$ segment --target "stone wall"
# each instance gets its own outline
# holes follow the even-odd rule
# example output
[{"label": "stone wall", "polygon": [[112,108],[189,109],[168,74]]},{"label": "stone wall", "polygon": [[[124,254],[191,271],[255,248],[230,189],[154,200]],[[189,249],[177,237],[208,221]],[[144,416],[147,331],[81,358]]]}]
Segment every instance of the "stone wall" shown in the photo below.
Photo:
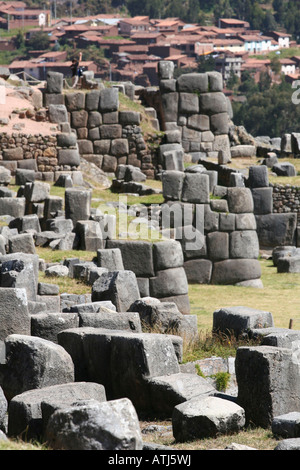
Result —
[{"label": "stone wall", "polygon": [[40,134],[35,135],[31,135],[23,133],[14,133],[10,135],[6,133],[0,133],[0,165],[10,170],[13,175],[17,169],[29,169],[38,172],[53,172],[65,169],[59,163],[57,152],[57,139],[56,135],[49,135],[45,136]]},{"label": "stone wall", "polygon": [[[162,227],[165,232],[173,228],[174,238],[181,242],[184,255],[184,266],[189,283],[214,284],[233,284],[261,286],[261,271],[258,259],[259,253],[259,243],[256,228],[256,220],[253,212],[254,208],[252,193],[250,189],[245,187],[226,187],[215,184],[211,188],[210,176],[206,170],[197,165],[184,171],[167,170],[163,172],[162,179],[165,202],[162,206]],[[172,212],[172,217],[168,214]]]},{"label": "stone wall", "polygon": [[291,185],[283,185],[275,184],[273,187],[273,213],[297,213],[297,217],[299,221],[300,215],[300,187],[295,186]]},{"label": "stone wall", "polygon": [[49,72],[47,82],[47,88],[44,94],[44,102],[49,110],[49,118],[51,122],[63,124],[65,130],[69,129],[76,137],[80,156],[95,164],[105,172],[114,173],[120,164],[132,165],[139,168],[149,177],[154,178],[154,169],[151,151],[147,147],[141,128],[141,112],[121,110],[119,100],[119,86],[104,87],[103,83],[99,84],[97,89],[87,91],[73,90],[63,91],[62,84],[58,87],[56,77],[61,74]]},{"label": "stone wall", "polygon": [[174,64],[168,61],[160,61],[159,66],[161,110],[161,128],[172,135],[173,143],[176,134],[176,142],[180,142],[185,153],[190,154],[194,162],[198,161],[201,156],[216,157],[222,156],[222,163],[228,162],[231,158],[229,134],[230,114],[230,107],[229,102],[223,91],[223,84],[222,75],[217,72],[183,74],[177,79],[173,78]]}]

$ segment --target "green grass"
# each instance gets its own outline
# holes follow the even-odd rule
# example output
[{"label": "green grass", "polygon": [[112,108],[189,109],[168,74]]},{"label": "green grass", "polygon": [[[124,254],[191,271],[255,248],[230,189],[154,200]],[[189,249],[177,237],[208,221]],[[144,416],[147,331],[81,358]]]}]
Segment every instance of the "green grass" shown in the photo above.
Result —
[{"label": "green grass", "polygon": [[[213,322],[213,312],[219,308],[223,307],[238,306],[245,306],[271,312],[273,316],[275,326],[278,327],[288,328],[290,318],[300,319],[299,298],[300,278],[300,274],[296,273],[277,273],[277,268],[273,266],[273,261],[261,259],[260,261],[262,272],[261,279],[264,285],[263,289],[236,286],[204,285],[189,285],[189,295],[191,307],[191,313],[197,315],[198,319],[198,328],[203,331],[211,331]],[[295,329],[297,322],[300,329],[300,321],[295,321]]]}]

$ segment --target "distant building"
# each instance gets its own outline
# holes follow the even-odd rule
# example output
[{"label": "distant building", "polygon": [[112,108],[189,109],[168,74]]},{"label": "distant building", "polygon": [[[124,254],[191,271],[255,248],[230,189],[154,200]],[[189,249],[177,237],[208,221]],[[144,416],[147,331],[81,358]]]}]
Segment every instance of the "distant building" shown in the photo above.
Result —
[{"label": "distant building", "polygon": [[22,29],[26,27],[31,26],[46,27],[51,25],[51,15],[50,10],[34,9],[29,9],[24,6],[23,2],[0,2],[0,14],[2,27],[4,27],[8,30],[15,29]]},{"label": "distant building", "polygon": [[230,18],[220,18],[219,21],[219,28],[241,28],[248,29],[250,28],[250,24],[248,22],[236,19]]},{"label": "distant building", "polygon": [[216,70],[221,73],[225,82],[234,74],[239,78],[241,78],[241,69],[243,62],[242,56],[234,54],[229,51],[225,51],[225,52],[220,54],[215,58]]},{"label": "distant building", "polygon": [[266,35],[271,37],[275,39],[275,40],[278,44],[279,48],[289,48],[290,46],[290,41],[291,35],[286,33],[274,31],[273,31],[266,33]]}]

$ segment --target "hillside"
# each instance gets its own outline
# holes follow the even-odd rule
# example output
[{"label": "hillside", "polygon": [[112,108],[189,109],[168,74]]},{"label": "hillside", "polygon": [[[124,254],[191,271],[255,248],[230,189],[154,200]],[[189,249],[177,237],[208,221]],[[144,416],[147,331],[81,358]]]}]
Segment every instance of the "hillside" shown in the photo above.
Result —
[{"label": "hillside", "polygon": [[[185,0],[183,3],[178,0],[169,0],[165,1],[161,0],[144,0],[144,2],[140,2],[136,0],[107,0],[103,1],[97,0],[75,0],[72,5],[72,14],[75,16],[83,16],[95,14],[118,12],[125,16],[148,15],[152,18],[159,17],[159,18],[178,17],[184,21],[203,25],[208,24],[217,24],[219,18],[224,18],[232,17],[249,22],[252,29],[262,30],[266,31],[281,28],[286,29],[288,33],[292,34],[295,39],[300,36],[300,28],[298,19],[299,1],[283,0],[273,0],[266,2],[262,0]],[[70,3],[64,0],[57,3],[56,10],[58,17],[65,16],[70,10]],[[44,4],[41,0],[31,0],[27,3],[29,7],[39,7],[43,8]]]}]

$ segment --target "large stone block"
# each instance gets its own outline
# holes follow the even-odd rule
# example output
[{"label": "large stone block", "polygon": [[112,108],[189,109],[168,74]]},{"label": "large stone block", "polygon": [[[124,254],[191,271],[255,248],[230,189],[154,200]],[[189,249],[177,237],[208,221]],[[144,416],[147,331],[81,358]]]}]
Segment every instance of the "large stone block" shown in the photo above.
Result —
[{"label": "large stone block", "polygon": [[84,92],[80,91],[76,91],[74,92],[66,93],[65,96],[65,104],[69,112],[81,110],[85,108],[85,99],[86,95]]},{"label": "large stone block", "polygon": [[69,328],[74,328],[79,326],[79,319],[77,313],[65,312],[47,312],[43,313],[39,313],[38,315],[31,315],[31,335],[37,337],[56,343],[58,342],[57,337],[59,332]]},{"label": "large stone block", "polygon": [[208,258],[213,261],[225,260],[229,258],[229,234],[225,232],[211,232],[207,234],[207,246]]},{"label": "large stone block", "polygon": [[[149,406],[150,390],[146,379],[179,372],[179,366],[172,341],[169,336],[159,334],[143,333],[141,334],[129,333],[126,335],[113,335],[111,338],[111,369],[113,393],[116,398],[127,396],[138,410],[149,410]],[[139,364],[138,369],[135,364]]]},{"label": "large stone block", "polygon": [[227,112],[222,112],[224,113],[215,114],[210,117],[211,130],[215,135],[219,135],[226,134],[229,132],[229,116]]},{"label": "large stone block", "polygon": [[163,118],[164,122],[177,122],[178,110],[179,94],[176,92],[172,93],[166,93],[161,96],[162,107],[163,113]]},{"label": "large stone block", "polygon": [[160,79],[163,80],[169,80],[173,78],[174,67],[174,63],[171,62],[173,61],[159,61],[158,66],[158,74]]},{"label": "large stone block", "polygon": [[212,278],[212,284],[225,284],[223,285],[234,284],[243,281],[255,279],[259,279],[261,276],[261,269],[260,264],[258,260],[250,259],[230,259],[221,261],[214,263]]},{"label": "large stone block", "polygon": [[205,379],[196,374],[182,373],[178,373],[149,379],[150,390],[151,394],[151,407],[155,414],[160,416],[171,417],[176,406],[182,403],[184,403],[196,397],[202,397],[204,398],[215,392],[214,387]]},{"label": "large stone block", "polygon": [[212,115],[222,113],[226,113],[228,109],[227,104],[226,96],[221,92],[214,92],[212,93],[202,93],[199,98],[200,108],[200,113],[205,114]]},{"label": "large stone block", "polygon": [[188,285],[186,275],[183,267],[176,268],[172,268],[156,272],[156,277],[150,278],[150,295],[153,297],[160,298],[172,296],[177,295],[183,295],[188,293]]},{"label": "large stone block", "polygon": [[119,248],[121,252],[122,256],[123,263],[125,270],[133,271],[137,277],[147,277],[154,276],[153,251],[152,243],[147,241],[135,240],[132,241],[128,240],[107,240],[106,248]]},{"label": "large stone block", "polygon": [[96,400],[100,402],[106,401],[105,391],[103,385],[89,382],[78,382],[76,383],[69,383],[49,386],[34,390],[29,390],[14,397],[10,403],[10,412],[8,422],[8,436],[16,438],[26,432],[27,439],[35,439],[42,440],[47,423],[52,413],[58,409],[67,408],[77,401],[88,400]]},{"label": "large stone block", "polygon": [[50,104],[48,109],[49,113],[49,118],[50,122],[55,123],[64,123],[68,122],[68,113],[66,108],[65,105],[59,105]]},{"label": "large stone block", "polygon": [[267,166],[263,165],[259,165],[255,166],[250,166],[249,171],[248,186],[251,188],[259,188],[268,187],[269,185],[268,170]]},{"label": "large stone block", "polygon": [[259,243],[256,231],[254,230],[245,230],[241,231],[235,231],[230,234],[230,258],[238,258],[257,259],[259,255]]},{"label": "large stone block", "polygon": [[200,397],[191,399],[183,403],[176,406],[173,413],[172,420],[173,433],[176,440],[182,442],[198,439],[216,437],[217,435],[235,433],[241,430],[245,424],[245,412],[241,406],[228,400],[216,397]]},{"label": "large stone block", "polygon": [[232,307],[220,308],[213,313],[213,331],[223,333],[230,336],[231,332],[238,338],[243,334],[247,334],[250,329],[257,328],[273,327],[274,323],[272,314],[269,312],[242,306],[236,306]]},{"label": "large stone block", "polygon": [[92,401],[81,404],[80,403],[65,410],[58,410],[51,415],[46,430],[45,437],[52,449],[77,450],[113,450],[117,451],[132,450],[134,451],[143,449],[142,438],[137,413],[131,401],[126,398],[101,403]]},{"label": "large stone block", "polygon": [[227,198],[229,211],[235,213],[242,213],[253,212],[253,207],[254,209],[252,194],[250,189],[248,188],[237,187],[228,188],[228,194]]},{"label": "large stone block", "polygon": [[136,300],[140,298],[140,295],[135,274],[131,271],[125,270],[123,271],[118,271],[103,273],[101,277],[95,281],[92,287],[92,301],[110,300],[115,306],[118,312],[127,311],[132,303]]},{"label": "large stone block", "polygon": [[265,187],[261,188],[254,188],[251,190],[253,199],[254,207],[254,214],[261,215],[265,214],[269,214],[273,212],[273,188],[271,187]]},{"label": "large stone block", "polygon": [[28,310],[28,305],[26,289],[24,288],[8,288],[0,287],[0,321],[1,323],[0,340],[5,340],[6,337],[12,334],[19,334],[30,335],[30,318]]},{"label": "large stone block", "polygon": [[205,204],[209,202],[209,177],[207,174],[197,173],[185,173],[182,189],[182,194],[181,199],[183,202],[187,202],[199,204]]},{"label": "large stone block", "polygon": [[195,93],[185,93],[183,92],[179,94],[179,113],[182,114],[186,115],[197,114],[199,113],[199,99],[197,94]]},{"label": "large stone block", "polygon": [[274,417],[300,409],[300,402],[299,392],[300,383],[300,363],[299,358],[292,349],[280,348],[269,346],[260,346],[256,347],[239,347],[236,355],[235,366],[238,389],[238,403],[244,408],[246,415],[246,423],[252,423],[257,426],[265,428],[270,428]]},{"label": "large stone block", "polygon": [[10,400],[15,396],[26,391],[52,385],[66,383],[74,381],[74,365],[70,356],[63,347],[41,338],[24,335],[13,334],[7,337],[5,341],[6,351],[6,365],[3,380],[3,390],[8,400]]},{"label": "large stone block", "polygon": [[87,127],[88,119],[88,112],[84,109],[77,111],[72,111],[71,114],[71,126],[76,129],[79,128],[83,128]]},{"label": "large stone block", "polygon": [[182,92],[193,93],[197,94],[202,93],[206,93],[208,90],[208,75],[205,73],[187,73],[189,74],[184,74],[179,77],[177,81],[177,86],[179,91]]},{"label": "large stone block", "polygon": [[153,244],[153,251],[154,265],[155,271],[163,270],[168,268],[181,267],[183,264],[184,259],[181,245],[179,241],[173,240],[169,240],[165,241],[158,242]]},{"label": "large stone block", "polygon": [[62,73],[52,71],[48,71],[47,74],[46,81],[47,79],[46,92],[50,94],[52,93],[57,94],[58,94],[62,93],[63,89],[63,81],[64,77]]},{"label": "large stone block", "polygon": [[26,201],[24,197],[17,198],[11,197],[7,197],[5,198],[0,198],[0,215],[9,215],[15,218],[17,217],[21,217],[25,215],[25,209]]},{"label": "large stone block", "polygon": [[82,220],[87,220],[90,218],[91,200],[91,191],[87,190],[83,190],[75,188],[67,188],[65,192],[65,209],[66,219],[71,219],[75,227],[77,221]]},{"label": "large stone block", "polygon": [[106,112],[110,112],[117,111],[119,106],[119,93],[117,88],[113,87],[112,88],[108,88],[102,89],[100,92],[99,105],[99,110],[101,113]]},{"label": "large stone block", "polygon": [[285,246],[289,246],[294,245],[295,237],[296,233],[297,219],[297,215],[294,213],[279,213],[277,214],[256,215],[257,232],[261,248],[262,247],[274,247],[282,245]]},{"label": "large stone block", "polygon": [[195,284],[209,284],[211,280],[212,269],[213,265],[211,260],[205,259],[192,259],[184,262],[184,267],[187,277],[188,283]]},{"label": "large stone block", "polygon": [[36,300],[38,282],[39,260],[38,255],[32,254],[27,254],[19,252],[20,253],[5,254],[0,257],[1,271],[1,283],[2,287],[17,288],[22,288],[26,289],[27,299],[30,300]]},{"label": "large stone block", "polygon": [[183,172],[174,170],[163,171],[162,178],[162,185],[163,195],[165,199],[173,200],[177,201],[181,200],[182,190],[185,175]]}]

